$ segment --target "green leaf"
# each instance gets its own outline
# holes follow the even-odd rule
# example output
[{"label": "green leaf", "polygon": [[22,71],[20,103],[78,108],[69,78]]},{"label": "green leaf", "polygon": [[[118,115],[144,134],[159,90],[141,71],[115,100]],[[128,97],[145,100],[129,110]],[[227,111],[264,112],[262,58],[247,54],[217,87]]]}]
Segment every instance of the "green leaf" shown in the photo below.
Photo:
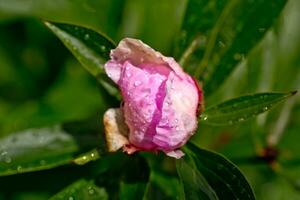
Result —
[{"label": "green leaf", "polygon": [[199,77],[203,72],[204,90],[208,94],[217,89],[234,69],[265,34],[268,29],[273,25],[274,21],[279,15],[287,0],[280,0],[270,1],[266,0],[252,1],[241,1],[231,0],[226,6],[211,33],[205,51],[204,56],[195,75]]},{"label": "green leaf", "polygon": [[111,49],[116,48],[113,42],[105,36],[94,31],[90,29],[74,25],[58,23],[45,22],[46,26],[55,34],[74,55],[80,62],[92,75],[96,77],[100,75],[100,74],[104,72],[103,68],[103,64],[109,59],[109,53]]},{"label": "green leaf", "polygon": [[181,33],[178,38],[178,43],[175,50],[175,57],[179,59],[180,57],[180,62],[188,71],[191,67],[190,64],[195,62],[197,63],[203,55],[203,46],[211,30],[215,24],[222,11],[228,0],[220,0],[216,1],[210,0],[201,0],[203,1],[195,0],[189,0],[187,6],[181,30]]},{"label": "green leaf", "polygon": [[[247,199],[252,200],[256,199],[249,184],[244,176],[235,165],[228,160],[222,156],[216,153],[201,149],[193,144],[188,143],[185,153],[188,154],[181,160],[177,160],[177,169],[181,179],[183,185],[183,189],[184,193],[186,199],[227,199],[234,200],[241,199],[245,200]],[[192,185],[197,184],[199,185]]]},{"label": "green leaf", "polygon": [[46,26],[55,34],[72,53],[89,73],[91,73],[102,85],[109,93],[117,97],[119,93],[115,86],[109,78],[105,75],[103,66],[106,61],[109,60],[109,54],[111,49],[115,48],[114,42],[103,34],[99,33],[87,28],[69,24],[55,23],[45,22]]},{"label": "green leaf", "polygon": [[[189,14],[185,20],[190,20],[192,25],[197,21],[201,20],[203,25],[194,26],[195,28],[200,27],[192,32],[195,33],[191,35],[193,39],[189,46],[193,47],[193,41],[201,40],[202,35],[204,38],[205,45],[198,44],[194,47],[186,57],[189,57],[195,53],[193,62],[195,65],[195,76],[201,79],[204,84],[204,90],[207,96],[217,89],[221,84],[241,61],[246,57],[249,52],[259,41],[273,24],[275,19],[278,17],[286,2],[286,0],[278,0],[270,1],[266,0],[250,1],[245,1],[231,0],[226,2],[222,1],[210,1],[206,3],[194,3],[194,8],[189,10],[198,13],[204,18],[194,17],[198,14]],[[208,34],[205,31],[203,36],[204,27],[211,28],[211,24],[217,16],[214,26]],[[198,10],[205,10],[199,13]],[[205,47],[204,51],[200,50],[204,47]],[[221,8],[223,12],[219,12]],[[186,63],[190,65],[194,64]],[[204,6],[204,8],[199,6]]]},{"label": "green leaf", "polygon": [[282,102],[288,98],[296,94],[296,91],[292,92],[286,93],[259,93],[251,95],[247,95],[232,99],[211,107],[207,108],[200,116],[200,120],[206,123],[213,125],[230,125],[236,123],[243,122],[260,114],[269,110],[278,104]]},{"label": "green leaf", "polygon": [[130,158],[129,158],[125,165],[126,167],[125,172],[124,170],[123,180],[121,181],[120,194],[120,199],[125,200],[138,200],[143,199],[143,197],[145,193],[149,179],[150,173],[150,169],[146,161],[143,157],[139,156],[135,156]]},{"label": "green leaf", "polygon": [[99,151],[96,149],[94,149],[90,151],[82,154],[78,156],[78,157],[73,160],[74,163],[78,165],[83,165],[88,163],[89,162],[94,161],[99,159],[100,157]]},{"label": "green leaf", "polygon": [[107,200],[108,196],[105,190],[106,189],[100,188],[94,184],[90,181],[87,181],[82,179],[82,180],[77,181],[71,185],[67,187],[49,199],[52,200],[76,200],[74,199],[83,200]]},{"label": "green leaf", "polygon": [[32,129],[27,130],[9,135],[5,137],[0,139],[0,176],[48,169],[58,166],[66,164],[71,161],[74,153],[78,151],[79,147],[76,141],[71,135],[64,131],[59,127],[59,126],[55,126],[50,128]]},{"label": "green leaf", "polygon": [[180,199],[203,199],[218,200],[218,198],[215,192],[207,182],[203,176],[197,169],[196,167],[192,167],[188,165],[186,161],[182,159],[183,160],[178,160],[176,164],[178,173],[181,181],[182,186],[181,197]]}]

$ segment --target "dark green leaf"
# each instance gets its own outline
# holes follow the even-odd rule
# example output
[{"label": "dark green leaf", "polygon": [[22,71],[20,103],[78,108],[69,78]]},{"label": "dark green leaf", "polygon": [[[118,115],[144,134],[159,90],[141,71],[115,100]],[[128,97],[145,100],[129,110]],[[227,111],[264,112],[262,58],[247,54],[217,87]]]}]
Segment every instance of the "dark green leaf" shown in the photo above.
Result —
[{"label": "dark green leaf", "polygon": [[288,93],[258,93],[256,94],[243,96],[229,100],[214,106],[207,108],[200,116],[200,120],[213,125],[230,125],[236,123],[242,122],[251,118],[255,117],[260,114],[269,110],[275,106],[279,103],[296,94],[296,92],[290,92]]},{"label": "dark green leaf", "polygon": [[109,78],[105,75],[103,67],[104,63],[109,59],[109,54],[111,49],[115,48],[115,45],[112,40],[107,37],[103,34],[100,34],[90,29],[74,25],[58,23],[45,22],[46,26],[56,35],[73,54],[85,68],[88,72],[92,74],[103,86],[109,93],[115,96],[118,96],[118,91],[115,86]]},{"label": "dark green leaf", "polygon": [[[233,70],[243,59],[264,35],[271,26],[282,10],[287,0],[280,0],[270,1],[266,0],[250,1],[243,1],[231,0],[229,1],[217,1],[208,1],[204,3],[196,3],[192,1],[194,6],[190,11],[195,13],[199,13],[200,16],[196,14],[188,14],[186,20],[190,20],[185,24],[193,24],[197,21],[205,21],[191,29],[192,31],[191,37],[194,39],[187,38],[191,41],[191,47],[193,41],[201,40],[199,35],[204,37],[208,35],[208,39],[204,38],[205,42],[207,39],[204,52],[197,52],[203,45],[196,45],[189,54],[188,57],[194,53],[197,53],[196,60],[193,61],[197,67],[195,72],[195,76],[201,79],[204,83],[204,90],[208,96],[211,92],[218,88],[221,84]],[[217,19],[209,34],[205,34],[202,34],[206,26],[209,30],[217,16]],[[198,12],[198,10],[203,10],[202,12]],[[204,6],[205,9],[199,6]],[[223,11],[220,13],[220,8]]]},{"label": "dark green leaf", "polygon": [[[199,148],[193,144],[188,143],[186,150],[187,155],[183,159],[185,160],[177,162],[177,167],[183,183],[189,185],[184,185],[184,193],[186,198],[191,193],[199,196],[190,197],[193,199],[227,199],[234,200],[241,199],[245,200],[247,199],[252,200],[256,199],[251,188],[244,176],[235,165],[221,155]],[[191,185],[191,182],[200,184],[196,186]],[[207,196],[201,196],[200,194],[205,195]]]},{"label": "dark green leaf", "polygon": [[92,75],[96,77],[103,73],[103,65],[109,58],[109,53],[111,49],[116,48],[112,41],[102,34],[100,34],[90,29],[74,25],[66,24],[45,22],[46,25],[64,44],[74,55],[81,63]]},{"label": "dark green leaf", "polygon": [[79,148],[77,143],[73,137],[69,134],[61,129],[59,126],[56,126],[51,128],[31,129],[21,132],[15,133],[0,139],[0,176],[27,172],[47,169],[62,165],[68,163],[72,158],[74,153],[78,151]]},{"label": "dark green leaf", "polygon": [[146,161],[143,157],[139,156],[135,156],[130,158],[129,159],[125,165],[126,167],[124,174],[123,180],[121,181],[120,194],[120,199],[125,200],[138,200],[143,199],[144,194],[146,190],[150,174],[150,170],[148,165]]},{"label": "dark green leaf", "polygon": [[204,91],[209,95],[213,90],[217,89],[220,85],[249,52],[264,35],[269,28],[273,25],[274,20],[278,17],[286,2],[286,0],[280,0],[270,1],[266,0],[252,1],[241,1],[231,0],[224,9],[209,37],[204,56],[196,72],[196,76],[202,76],[204,83]]},{"label": "dark green leaf", "polygon": [[[189,59],[189,61],[193,58],[195,63],[198,62],[203,55],[203,45],[211,30],[215,24],[222,11],[228,0],[217,0],[219,1],[205,0],[200,1],[198,0],[189,0],[187,6],[182,27],[181,33],[178,39],[178,43],[175,50],[175,57],[179,59],[181,57],[180,61],[184,66],[188,70],[192,67],[188,65],[193,62],[187,62],[188,61],[184,59]],[[187,49],[189,45],[192,47],[190,53]],[[195,58],[190,57],[194,56],[195,54]],[[196,50],[197,48],[197,52],[193,52]],[[181,55],[185,52],[185,55]]]},{"label": "dark green leaf", "polygon": [[216,194],[215,192],[207,182],[203,176],[197,169],[198,168],[189,166],[185,160],[178,160],[176,164],[177,166],[177,170],[181,181],[182,187],[183,192],[182,190],[181,198],[179,199],[194,200],[200,199],[204,200],[206,199],[213,200],[217,200],[219,199]]},{"label": "dark green leaf", "polygon": [[50,199],[51,200],[77,200],[75,199],[82,200],[104,200],[108,199],[108,196],[105,190],[105,189],[97,187],[96,185],[89,181],[83,180],[79,180],[61,191]]}]

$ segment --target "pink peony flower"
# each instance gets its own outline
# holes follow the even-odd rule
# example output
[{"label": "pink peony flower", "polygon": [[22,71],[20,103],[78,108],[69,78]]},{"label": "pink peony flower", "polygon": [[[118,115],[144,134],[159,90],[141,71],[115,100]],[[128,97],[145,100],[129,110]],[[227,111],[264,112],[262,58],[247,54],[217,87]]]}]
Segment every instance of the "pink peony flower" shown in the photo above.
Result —
[{"label": "pink peony flower", "polygon": [[[194,133],[197,127],[197,113],[198,107],[202,100],[202,93],[194,79],[183,71],[179,65],[173,58],[164,56],[139,40],[129,38],[125,38],[119,44],[117,48],[111,51],[111,59],[105,65],[105,70],[109,77],[119,86],[123,99],[123,103],[119,111],[110,109],[105,115],[104,119],[106,131],[106,136],[108,143],[113,144],[109,149],[115,151],[123,146],[123,150],[130,154],[136,151],[163,151],[169,156],[179,158],[185,154],[178,149],[185,144]],[[124,121],[128,128],[124,134],[124,125],[120,126],[121,121]]]}]

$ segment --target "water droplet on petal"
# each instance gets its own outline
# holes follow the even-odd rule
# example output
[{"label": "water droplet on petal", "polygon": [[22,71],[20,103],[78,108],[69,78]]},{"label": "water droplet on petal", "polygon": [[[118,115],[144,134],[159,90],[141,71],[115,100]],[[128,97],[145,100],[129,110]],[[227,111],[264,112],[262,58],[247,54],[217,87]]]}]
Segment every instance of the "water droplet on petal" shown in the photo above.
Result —
[{"label": "water droplet on petal", "polygon": [[134,84],[134,86],[139,86],[141,83],[141,81],[135,81]]},{"label": "water droplet on petal", "polygon": [[128,78],[131,77],[131,73],[127,72],[129,73],[126,73],[126,75]]}]

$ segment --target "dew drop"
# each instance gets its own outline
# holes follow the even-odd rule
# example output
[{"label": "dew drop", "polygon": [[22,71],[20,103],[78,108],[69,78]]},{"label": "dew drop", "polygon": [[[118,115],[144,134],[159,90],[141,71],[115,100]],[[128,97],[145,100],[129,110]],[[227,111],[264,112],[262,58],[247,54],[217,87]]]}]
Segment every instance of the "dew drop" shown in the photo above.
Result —
[{"label": "dew drop", "polygon": [[219,42],[218,40],[219,47],[225,48],[223,47],[227,46],[223,43],[225,42],[222,42],[221,39]]},{"label": "dew drop", "polygon": [[83,156],[82,159],[85,160],[88,158],[85,156]]},{"label": "dew drop", "polygon": [[90,155],[92,158],[96,156],[94,155],[96,154],[92,153]]},{"label": "dew drop", "polygon": [[233,179],[231,180],[233,180],[237,178],[236,175],[233,174],[231,178]]},{"label": "dew drop", "polygon": [[17,166],[17,171],[20,172],[22,171],[22,166],[18,165],[20,166]]},{"label": "dew drop", "polygon": [[217,169],[220,170],[222,170],[223,169],[223,165],[217,165]]},{"label": "dew drop", "polygon": [[5,157],[4,160],[4,162],[9,163],[11,163],[12,159],[9,157]]},{"label": "dew drop", "polygon": [[266,111],[270,108],[266,107],[265,107],[264,106],[263,111]]},{"label": "dew drop", "polygon": [[242,116],[241,118],[238,119],[239,122],[241,122],[245,120]]},{"label": "dew drop", "polygon": [[[103,45],[101,45],[100,48],[101,51],[105,51],[106,49],[107,48]],[[125,56],[125,58],[126,58],[126,57]]]},{"label": "dew drop", "polygon": [[44,160],[40,160],[40,165],[45,165],[46,163],[46,161]]},{"label": "dew drop", "polygon": [[131,77],[131,73],[127,72],[129,73],[126,73],[126,75],[128,78]]},{"label": "dew drop", "polygon": [[95,190],[91,187],[88,188],[88,192],[91,196],[92,195],[95,193]]},{"label": "dew drop", "polygon": [[71,196],[67,199],[70,200],[74,200],[74,197]]},{"label": "dew drop", "polygon": [[259,30],[258,28],[259,32],[263,33],[264,32],[267,30],[264,28],[259,28]]},{"label": "dew drop", "polygon": [[141,83],[141,81],[135,81],[134,84],[134,86],[139,86]]},{"label": "dew drop", "polygon": [[234,59],[237,60],[241,60],[242,58],[242,54],[237,53],[235,54],[234,55]]},{"label": "dew drop", "polygon": [[201,116],[203,120],[207,120],[208,118],[208,116],[207,115],[203,115]]},{"label": "dew drop", "polygon": [[84,37],[85,40],[87,40],[91,37],[90,36],[89,34],[85,34]]}]

